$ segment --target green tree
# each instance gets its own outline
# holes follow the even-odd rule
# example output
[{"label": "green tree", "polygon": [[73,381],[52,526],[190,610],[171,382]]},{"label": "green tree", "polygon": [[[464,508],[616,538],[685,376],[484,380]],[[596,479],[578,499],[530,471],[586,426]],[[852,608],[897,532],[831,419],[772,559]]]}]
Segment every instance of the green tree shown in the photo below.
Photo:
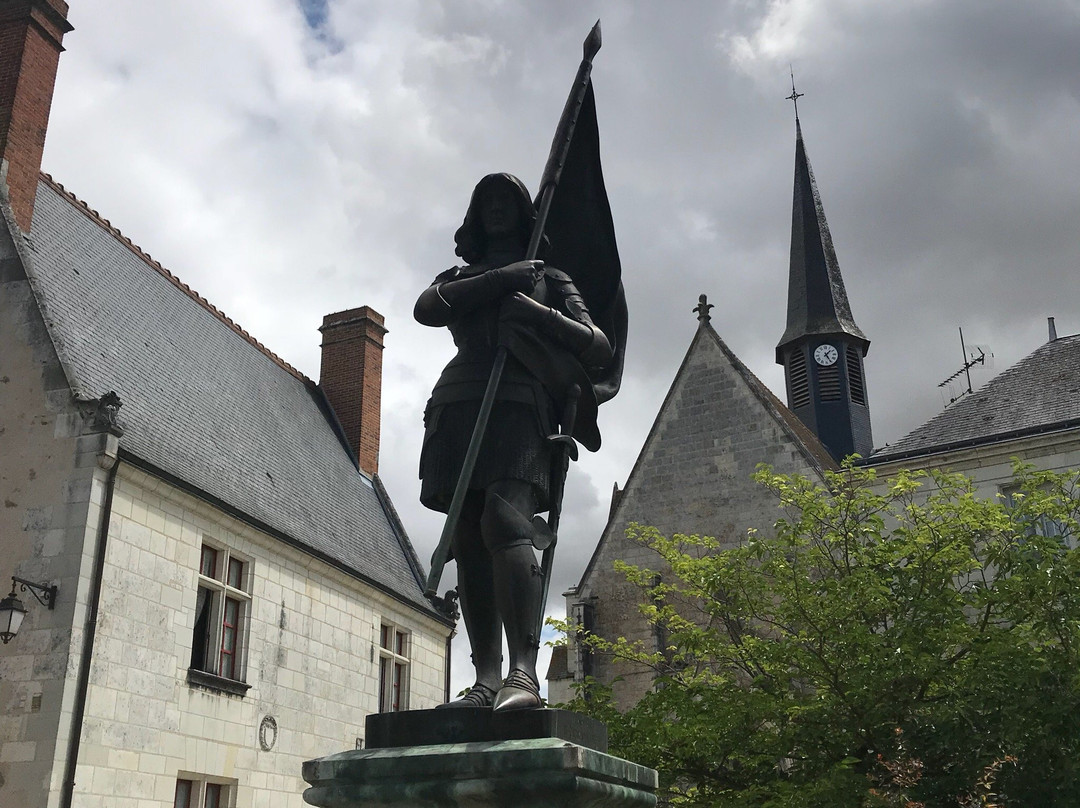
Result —
[{"label": "green tree", "polygon": [[755,479],[776,494],[783,514],[768,535],[751,531],[742,546],[725,550],[707,536],[662,536],[652,528],[633,526],[628,533],[658,553],[657,570],[621,565],[621,571],[643,590],[641,613],[667,637],[667,648],[654,652],[618,638],[582,637],[594,652],[653,668],[657,686],[637,704],[620,713],[603,683],[587,682],[570,706],[608,722],[613,753],[659,769],[666,801],[675,806],[1031,806],[1080,805],[1080,602],[1080,473],[1053,474],[1016,464],[1014,492],[1007,499],[981,500],[965,477],[940,473],[906,472],[879,482],[874,471],[848,465],[819,484],[760,467]]}]

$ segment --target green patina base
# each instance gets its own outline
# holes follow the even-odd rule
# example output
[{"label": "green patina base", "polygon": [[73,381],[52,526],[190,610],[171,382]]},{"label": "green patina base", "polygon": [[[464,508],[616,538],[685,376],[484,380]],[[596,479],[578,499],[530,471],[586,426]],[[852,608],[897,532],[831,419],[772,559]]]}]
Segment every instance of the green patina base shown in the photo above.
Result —
[{"label": "green patina base", "polygon": [[303,778],[312,786],[303,793],[306,803],[323,808],[631,808],[656,806],[657,773],[648,768],[556,738],[431,745],[349,751],[309,761],[303,765]]}]

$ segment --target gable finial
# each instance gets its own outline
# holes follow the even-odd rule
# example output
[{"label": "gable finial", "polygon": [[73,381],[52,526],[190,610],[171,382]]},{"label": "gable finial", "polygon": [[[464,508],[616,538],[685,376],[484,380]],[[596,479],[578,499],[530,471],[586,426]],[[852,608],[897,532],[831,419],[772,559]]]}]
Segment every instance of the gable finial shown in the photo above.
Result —
[{"label": "gable finial", "polygon": [[694,307],[693,311],[697,313],[699,322],[702,323],[708,323],[711,319],[710,311],[715,305],[707,303],[707,296],[704,294],[700,294],[698,305]]},{"label": "gable finial", "polygon": [[797,104],[798,98],[802,97],[806,94],[799,93],[796,91],[793,73],[793,68],[789,62],[789,71],[791,76],[792,90],[792,94],[786,97],[786,100],[792,100],[794,105],[796,121],[798,121],[798,113]]}]

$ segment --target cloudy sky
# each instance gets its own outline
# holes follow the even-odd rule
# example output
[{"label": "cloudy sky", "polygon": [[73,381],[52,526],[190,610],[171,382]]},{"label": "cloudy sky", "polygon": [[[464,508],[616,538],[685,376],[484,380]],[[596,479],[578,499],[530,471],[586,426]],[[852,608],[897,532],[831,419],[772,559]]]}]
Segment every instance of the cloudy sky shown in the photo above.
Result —
[{"label": "cloudy sky", "polygon": [[[422,559],[430,558],[442,521],[418,505],[417,461],[424,401],[452,349],[448,333],[412,322],[412,302],[435,274],[455,263],[452,238],[476,179],[495,170],[516,173],[534,191],[590,25],[602,17],[604,42],[593,71],[609,197],[619,238],[631,319],[624,392],[601,413],[606,445],[573,468],[550,606],[561,614],[559,593],[576,581],[603,527],[613,481],[623,483],[697,325],[691,307],[706,292],[717,331],[752,370],[783,398],[783,375],[772,354],[784,327],[794,147],[789,64],[798,84],[802,125],[856,320],[873,343],[865,365],[876,446],[894,441],[940,410],[945,400],[936,385],[962,363],[958,327],[968,342],[991,346],[995,367],[972,371],[978,385],[1045,342],[1049,315],[1062,335],[1080,332],[1080,46],[1080,4],[1075,0],[990,0],[645,2],[450,0],[70,0],[73,31],[65,40],[43,168],[284,359],[318,379],[320,318],[330,312],[368,303],[386,316],[381,472]],[[454,687],[470,683],[464,638],[456,641]]]}]

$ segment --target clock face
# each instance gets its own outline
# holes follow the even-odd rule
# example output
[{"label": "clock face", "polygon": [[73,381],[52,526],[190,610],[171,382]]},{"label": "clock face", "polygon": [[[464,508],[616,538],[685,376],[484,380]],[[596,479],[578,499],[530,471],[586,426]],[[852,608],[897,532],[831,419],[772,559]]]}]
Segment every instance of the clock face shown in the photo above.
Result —
[{"label": "clock face", "polygon": [[833,345],[823,344],[816,348],[813,355],[816,362],[820,365],[825,366],[829,366],[835,363],[838,358],[838,351]]}]

